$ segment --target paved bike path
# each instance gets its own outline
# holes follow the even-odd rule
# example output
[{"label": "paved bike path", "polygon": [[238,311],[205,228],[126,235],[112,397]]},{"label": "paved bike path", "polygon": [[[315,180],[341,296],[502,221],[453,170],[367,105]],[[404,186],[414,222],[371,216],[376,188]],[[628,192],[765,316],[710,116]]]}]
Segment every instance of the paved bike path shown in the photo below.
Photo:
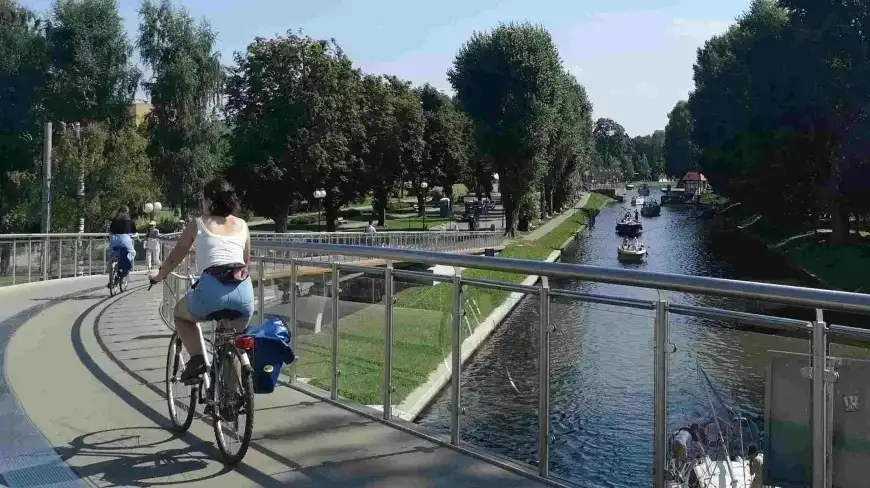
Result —
[{"label": "paved bike path", "polygon": [[[72,472],[88,486],[152,486],[159,485],[214,486],[375,487],[522,487],[541,484],[339,408],[289,388],[279,387],[272,395],[257,395],[254,440],[244,463],[231,470],[220,464],[212,427],[198,418],[188,434],[177,436],[167,429],[166,402],[162,394],[166,351],[170,332],[156,314],[160,292],[145,292],[142,281],[133,281],[131,291],[111,299],[105,289],[80,294],[76,299],[58,301],[23,322],[7,345],[4,369],[10,389],[25,415],[17,420],[32,422],[32,430],[45,440],[38,458],[29,458],[31,473],[53,471],[53,477],[25,479],[22,469],[0,471],[8,486],[44,486],[47,482],[62,481],[64,486],[80,486]],[[0,436],[0,447],[9,450],[6,439]],[[54,457],[44,447],[53,447]]]}]

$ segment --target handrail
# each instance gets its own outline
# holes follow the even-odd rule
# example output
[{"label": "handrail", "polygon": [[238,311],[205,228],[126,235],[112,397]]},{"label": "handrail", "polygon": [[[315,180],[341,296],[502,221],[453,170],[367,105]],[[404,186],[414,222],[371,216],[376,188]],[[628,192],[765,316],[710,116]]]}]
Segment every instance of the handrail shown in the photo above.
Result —
[{"label": "handrail", "polygon": [[0,234],[0,241],[16,239],[35,239],[58,238],[68,239],[82,237],[88,238],[99,237],[107,237],[108,233],[35,233],[31,234]]},{"label": "handrail", "polygon": [[757,300],[806,308],[817,308],[826,310],[870,314],[870,295],[858,293],[736,280],[596,266],[453,254],[429,251],[392,248],[294,242],[275,242],[270,247],[290,251],[376,258],[466,267],[552,277],[582,279],[605,283],[653,289]]}]

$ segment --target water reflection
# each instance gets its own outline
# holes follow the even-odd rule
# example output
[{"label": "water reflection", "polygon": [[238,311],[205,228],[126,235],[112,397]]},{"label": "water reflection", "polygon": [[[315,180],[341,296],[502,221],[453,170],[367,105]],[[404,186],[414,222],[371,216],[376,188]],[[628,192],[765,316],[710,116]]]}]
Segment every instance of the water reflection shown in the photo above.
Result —
[{"label": "water reflection", "polygon": [[[555,330],[551,342],[552,471],[582,486],[623,487],[649,486],[651,481],[653,380],[652,357],[653,312],[579,302],[558,298],[552,301],[551,316]],[[537,459],[537,345],[538,307],[537,298],[527,298],[464,368],[462,378],[463,406],[462,439],[534,465]],[[673,428],[711,417],[710,399],[698,377],[698,364],[702,365],[723,399],[762,423],[764,404],[765,368],[769,350],[810,352],[805,338],[772,336],[707,320],[671,314],[671,339],[678,347],[670,362],[669,422]],[[645,263],[625,265],[617,262],[617,239],[612,231],[623,209],[611,205],[598,216],[596,229],[566,251],[562,261],[703,276],[801,284],[791,271],[733,234],[710,231],[690,207],[663,207],[661,216],[645,219],[643,239],[650,253]],[[551,288],[655,300],[657,291],[573,280],[552,280]],[[667,299],[675,303],[720,307],[744,311],[777,310],[754,302],[669,292]],[[449,394],[446,389],[419,423],[442,430],[449,428]],[[862,350],[832,346],[832,354],[867,356]]]}]

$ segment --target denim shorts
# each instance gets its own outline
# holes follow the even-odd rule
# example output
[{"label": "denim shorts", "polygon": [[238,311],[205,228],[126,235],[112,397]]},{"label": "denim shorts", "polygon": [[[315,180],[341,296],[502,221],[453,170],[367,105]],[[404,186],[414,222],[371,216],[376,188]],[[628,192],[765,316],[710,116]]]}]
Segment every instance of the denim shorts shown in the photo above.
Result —
[{"label": "denim shorts", "polygon": [[249,320],[253,316],[254,308],[254,293],[251,279],[247,279],[237,284],[223,284],[211,275],[203,274],[195,288],[187,293],[187,303],[190,313],[200,321],[204,321],[208,315],[221,310],[233,310],[242,313],[244,318]]}]

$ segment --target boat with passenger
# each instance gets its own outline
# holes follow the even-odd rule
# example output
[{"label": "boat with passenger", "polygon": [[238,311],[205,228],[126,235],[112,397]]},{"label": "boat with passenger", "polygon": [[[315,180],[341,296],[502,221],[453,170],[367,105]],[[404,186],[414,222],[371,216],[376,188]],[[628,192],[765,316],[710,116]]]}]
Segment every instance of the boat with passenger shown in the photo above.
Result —
[{"label": "boat with passenger", "polygon": [[616,225],[616,233],[621,236],[628,237],[635,237],[640,235],[643,229],[642,225],[632,217],[630,212],[626,212],[621,220]]},{"label": "boat with passenger", "polygon": [[624,262],[629,262],[633,263],[642,262],[647,253],[647,252],[644,246],[637,237],[632,238],[623,238],[622,242],[616,251],[618,251],[617,256],[619,261]]},{"label": "boat with passenger", "polygon": [[641,215],[644,217],[651,217],[660,216],[661,212],[661,208],[659,203],[656,200],[652,199],[645,202],[640,210]]},{"label": "boat with passenger", "polygon": [[702,367],[697,364],[698,375],[708,391],[705,396],[714,415],[701,424],[695,423],[681,428],[672,433],[669,439],[670,448],[667,473],[669,488],[751,488],[762,486],[760,478],[754,485],[755,478],[762,476],[764,459],[760,450],[763,434],[755,422],[724,402],[716,391]]},{"label": "boat with passenger", "polygon": [[643,183],[638,189],[638,194],[645,197],[649,195],[650,193],[650,189],[648,185],[649,184]]}]

